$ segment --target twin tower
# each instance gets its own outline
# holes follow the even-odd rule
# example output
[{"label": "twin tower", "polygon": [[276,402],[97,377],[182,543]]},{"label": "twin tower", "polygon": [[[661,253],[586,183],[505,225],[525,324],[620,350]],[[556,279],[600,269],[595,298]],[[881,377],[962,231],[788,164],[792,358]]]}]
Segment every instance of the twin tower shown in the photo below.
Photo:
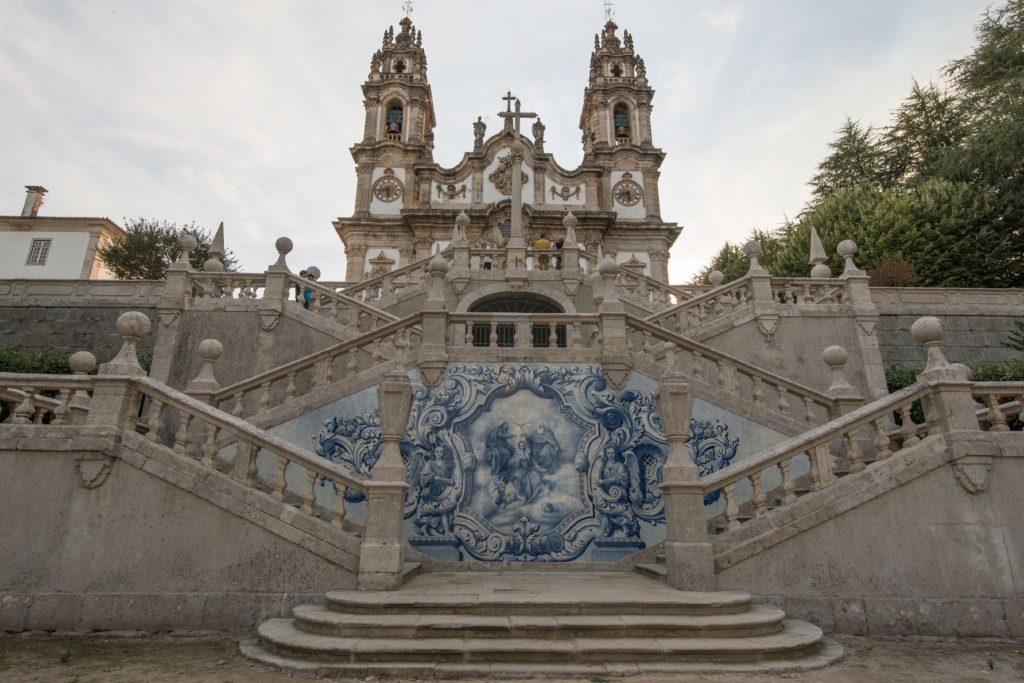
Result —
[{"label": "twin tower", "polygon": [[658,182],[664,152],[653,145],[651,123],[653,90],[648,83],[645,62],[635,51],[632,36],[625,30],[621,40],[610,20],[596,36],[580,119],[584,156],[577,169],[564,169],[544,149],[544,124],[534,117],[527,136],[519,123],[528,119],[511,93],[504,97],[503,128],[489,135],[481,116],[473,124],[474,146],[454,168],[443,168],[433,160],[435,117],[422,34],[406,16],[395,29],[385,30],[381,47],[372,56],[368,78],[363,85],[365,119],[362,140],[351,148],[358,175],[354,215],[333,222],[345,246],[348,261],[347,280],[354,283],[409,265],[447,247],[456,216],[463,211],[471,218],[467,233],[471,246],[494,248],[509,236],[511,183],[510,146],[518,136],[524,147],[522,170],[524,234],[528,245],[543,232],[550,237],[561,233],[564,214],[571,210],[580,222],[576,232],[580,246],[595,256],[609,254],[660,282],[667,282],[668,253],[681,228],[661,221]]}]

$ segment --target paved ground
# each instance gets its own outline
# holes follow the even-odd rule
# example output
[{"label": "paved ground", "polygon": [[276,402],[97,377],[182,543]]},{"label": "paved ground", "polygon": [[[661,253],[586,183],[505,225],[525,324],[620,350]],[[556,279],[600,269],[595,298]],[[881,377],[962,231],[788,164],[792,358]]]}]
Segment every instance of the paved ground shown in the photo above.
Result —
[{"label": "paved ground", "polygon": [[[0,636],[0,681],[23,682],[102,683],[155,682],[267,683],[295,677],[246,661],[237,654],[237,640],[244,635],[113,637],[109,635],[74,636],[21,634]],[[903,682],[907,681],[948,682],[999,681],[1024,681],[1024,642],[966,640],[887,640],[846,636],[836,638],[848,651],[844,660],[825,670],[777,677],[761,676],[740,677],[727,675],[680,678],[667,680],[702,680],[721,683],[752,680],[762,681],[783,679],[800,683]],[[652,683],[666,678],[630,678],[627,683]],[[605,683],[602,679],[579,680],[579,683]]]}]

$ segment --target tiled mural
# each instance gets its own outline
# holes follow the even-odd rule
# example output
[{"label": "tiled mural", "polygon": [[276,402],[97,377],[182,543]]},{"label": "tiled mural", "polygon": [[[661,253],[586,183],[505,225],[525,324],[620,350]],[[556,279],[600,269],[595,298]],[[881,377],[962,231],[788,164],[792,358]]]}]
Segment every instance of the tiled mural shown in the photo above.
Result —
[{"label": "tiled mural", "polygon": [[[564,562],[612,562],[664,539],[664,503],[658,486],[667,452],[654,399],[657,382],[634,374],[623,391],[610,390],[599,366],[547,364],[460,364],[450,366],[441,384],[433,390],[418,385],[403,451],[410,486],[406,500],[407,532],[411,546],[437,559],[456,560]],[[274,431],[291,440],[304,430],[318,454],[366,476],[380,456],[379,417],[370,389],[301,419],[302,424],[283,425]],[[718,470],[735,457],[741,441],[721,419],[697,416],[692,423],[691,451],[703,475]],[[308,430],[318,418],[320,427],[311,435]]]}]

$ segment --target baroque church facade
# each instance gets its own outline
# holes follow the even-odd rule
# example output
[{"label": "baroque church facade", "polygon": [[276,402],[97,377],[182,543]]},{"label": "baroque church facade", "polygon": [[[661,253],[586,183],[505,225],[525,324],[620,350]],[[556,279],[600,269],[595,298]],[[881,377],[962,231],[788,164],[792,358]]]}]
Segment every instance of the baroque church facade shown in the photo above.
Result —
[{"label": "baroque church facade", "polygon": [[643,263],[643,274],[667,284],[668,252],[681,228],[662,220],[658,187],[660,166],[666,155],[652,141],[651,114],[654,91],[647,79],[646,68],[627,30],[620,39],[614,22],[609,21],[595,40],[579,123],[584,155],[577,169],[564,169],[544,147],[545,126],[536,114],[520,112],[521,102],[507,93],[502,128],[488,136],[487,126],[480,117],[473,125],[474,145],[453,168],[443,168],[433,160],[435,117],[425,49],[415,26],[407,16],[396,30],[386,30],[381,48],[372,56],[370,74],[362,86],[365,111],[363,138],[350,149],[356,164],[357,183],[354,215],[334,221],[348,257],[347,281],[354,282],[381,273],[370,261],[395,269],[423,259],[450,243],[455,215],[464,211],[470,218],[466,236],[473,247],[499,247],[509,238],[512,211],[511,146],[517,138],[524,143],[522,164],[525,240],[531,246],[542,233],[550,238],[563,233],[562,220],[568,210],[578,219],[577,236],[581,248],[595,255],[614,253],[619,262]]}]

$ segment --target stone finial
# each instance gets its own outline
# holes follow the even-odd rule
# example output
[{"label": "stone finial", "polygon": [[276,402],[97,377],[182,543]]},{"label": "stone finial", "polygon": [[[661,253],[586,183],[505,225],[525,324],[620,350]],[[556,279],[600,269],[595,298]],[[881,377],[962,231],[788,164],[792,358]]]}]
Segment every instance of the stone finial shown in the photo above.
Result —
[{"label": "stone finial", "polygon": [[182,231],[179,236],[178,243],[181,250],[178,259],[168,267],[172,270],[192,270],[190,263],[190,254],[195,250],[198,245],[198,241],[194,235],[188,232]]},{"label": "stone finial", "polygon": [[828,258],[819,236],[814,226],[811,226],[810,233],[810,253],[809,262],[812,266],[810,274],[812,278],[831,278],[831,269],[826,263]]},{"label": "stone finial", "polygon": [[847,239],[840,242],[837,246],[837,254],[844,259],[845,263],[842,276],[853,276],[864,275],[864,271],[858,268],[854,260],[854,256],[858,251],[858,245],[852,240]]},{"label": "stone finial", "polygon": [[605,279],[617,277],[621,269],[618,263],[612,258],[610,254],[605,254],[598,266],[597,271]]},{"label": "stone finial", "polygon": [[449,265],[440,252],[436,252],[428,265],[428,270],[431,274],[440,273],[442,276],[447,274],[449,270]]},{"label": "stone finial", "polygon": [[714,270],[709,273],[707,277],[708,281],[712,287],[717,287],[721,285],[724,280],[724,273],[719,270]]},{"label": "stone finial", "polygon": [[432,258],[428,265],[428,272],[430,277],[430,281],[427,301],[436,303],[445,301],[444,285],[446,276],[449,271],[449,265],[439,251]]},{"label": "stone finial", "polygon": [[575,230],[578,225],[578,220],[570,210],[564,215],[562,222],[565,233],[563,248],[578,248],[578,243]]},{"label": "stone finial", "polygon": [[926,349],[927,357],[926,365],[924,372],[947,368],[949,364],[941,350],[941,342],[945,335],[941,320],[932,316],[926,316],[915,321],[911,328],[911,333],[915,340]]},{"label": "stone finial", "polygon": [[87,351],[79,351],[69,355],[68,362],[69,367],[75,375],[88,375],[96,366],[96,359],[94,355]]},{"label": "stone finial", "polygon": [[455,220],[455,223],[451,237],[451,241],[453,245],[457,243],[461,244],[462,243],[468,242],[467,231],[471,221],[469,217],[464,211],[460,211]]},{"label": "stone finial", "polygon": [[760,264],[758,259],[762,254],[762,248],[760,242],[756,240],[752,240],[743,245],[743,252],[750,260],[750,264],[747,275],[766,275],[769,273]]},{"label": "stone finial", "polygon": [[209,251],[209,258],[204,264],[204,272],[224,272],[225,268],[222,260],[225,256],[224,241],[224,224],[222,221],[218,227],[210,246]]},{"label": "stone finial", "polygon": [[588,277],[588,281],[591,287],[593,303],[598,306],[602,303],[604,295],[604,281],[599,272],[595,269]]},{"label": "stone finial", "polygon": [[117,355],[109,362],[101,365],[99,369],[99,375],[117,375],[144,376],[147,372],[138,364],[137,351],[137,341],[150,333],[151,327],[151,320],[144,314],[137,311],[127,311],[119,316],[116,327],[118,334],[123,338],[123,344]]},{"label": "stone finial", "polygon": [[860,395],[856,388],[846,379],[844,368],[849,356],[846,349],[841,346],[835,345],[826,348],[822,354],[823,361],[830,369],[832,373],[832,379],[831,384],[826,393],[833,399],[850,398],[861,399]]},{"label": "stone finial", "polygon": [[[69,367],[75,376],[85,376],[92,372],[96,365],[96,357],[88,351],[79,351],[72,354],[68,360]],[[88,410],[90,403],[90,395],[83,389],[77,389],[71,397],[68,406],[72,416],[70,421],[74,424],[80,424],[85,420],[81,416]]]},{"label": "stone finial", "polygon": [[306,269],[307,277],[310,279],[315,281],[320,279],[321,273],[319,268],[315,266],[310,266]]},{"label": "stone finial", "polygon": [[186,393],[191,395],[204,394],[211,394],[221,388],[215,377],[214,370],[215,363],[223,353],[223,344],[215,339],[205,339],[198,345],[198,354],[201,360],[200,370],[196,376],[186,387]]},{"label": "stone finial", "polygon": [[270,266],[269,270],[278,271],[289,272],[286,260],[287,255],[293,250],[293,243],[291,239],[283,236],[278,238],[275,242],[275,248],[278,253],[278,257],[275,263]]}]

